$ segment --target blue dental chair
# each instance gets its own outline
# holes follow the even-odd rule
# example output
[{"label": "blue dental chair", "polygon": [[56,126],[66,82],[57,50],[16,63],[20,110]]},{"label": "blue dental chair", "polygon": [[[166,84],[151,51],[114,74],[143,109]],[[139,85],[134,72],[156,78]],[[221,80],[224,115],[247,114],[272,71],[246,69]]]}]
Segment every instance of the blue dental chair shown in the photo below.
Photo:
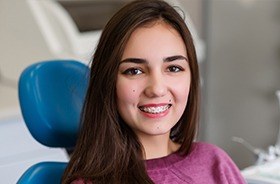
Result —
[{"label": "blue dental chair", "polygon": [[[79,128],[80,120],[80,116],[88,84],[89,68],[80,62],[72,60],[52,60],[36,63],[26,68],[22,73],[19,80],[19,98],[22,114],[25,122],[31,134],[37,141],[46,146],[51,147],[71,149],[75,146],[75,142]],[[42,162],[32,166],[22,175],[17,183],[20,184],[46,184],[53,184],[60,183],[62,175],[67,165],[65,162],[53,162]]]}]

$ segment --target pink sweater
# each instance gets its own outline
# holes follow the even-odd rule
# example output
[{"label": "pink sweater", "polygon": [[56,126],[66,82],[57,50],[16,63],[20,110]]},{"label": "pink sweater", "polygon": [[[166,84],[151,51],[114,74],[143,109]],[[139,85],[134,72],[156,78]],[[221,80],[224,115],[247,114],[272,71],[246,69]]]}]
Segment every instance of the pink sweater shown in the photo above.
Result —
[{"label": "pink sweater", "polygon": [[[239,170],[230,158],[224,151],[217,147],[213,145],[205,143],[193,143],[193,145],[190,154],[187,156],[181,156],[175,153],[162,158],[152,159],[146,161],[147,172],[150,177],[154,182],[156,184],[244,184],[246,183]],[[85,184],[84,180],[80,179],[73,181],[72,184]]]},{"label": "pink sweater", "polygon": [[239,170],[237,167],[225,152],[219,148],[213,145],[204,143],[193,143],[192,149],[189,155],[185,157],[183,157],[175,153],[165,157],[146,161],[147,170],[148,174],[153,181],[157,184],[220,184],[242,184],[246,183]]}]

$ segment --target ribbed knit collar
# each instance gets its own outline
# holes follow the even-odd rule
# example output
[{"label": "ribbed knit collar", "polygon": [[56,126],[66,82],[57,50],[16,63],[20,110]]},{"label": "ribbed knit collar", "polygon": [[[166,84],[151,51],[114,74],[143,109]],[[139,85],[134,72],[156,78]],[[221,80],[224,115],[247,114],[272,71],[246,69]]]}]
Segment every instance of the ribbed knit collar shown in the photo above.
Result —
[{"label": "ribbed knit collar", "polygon": [[186,157],[181,155],[177,152],[176,152],[174,153],[173,153],[164,157],[159,158],[151,159],[145,161],[147,170],[148,171],[162,169],[169,167],[169,166],[174,164],[184,159]]},{"label": "ribbed knit collar", "polygon": [[191,146],[191,149],[189,154],[188,155],[184,155],[180,154],[177,152],[175,152],[169,155],[163,157],[152,159],[145,160],[146,167],[147,171],[157,170],[162,169],[168,168],[168,167],[177,163],[181,161],[182,160],[186,159],[186,157],[190,158],[193,153],[196,147],[197,143],[194,142]]}]

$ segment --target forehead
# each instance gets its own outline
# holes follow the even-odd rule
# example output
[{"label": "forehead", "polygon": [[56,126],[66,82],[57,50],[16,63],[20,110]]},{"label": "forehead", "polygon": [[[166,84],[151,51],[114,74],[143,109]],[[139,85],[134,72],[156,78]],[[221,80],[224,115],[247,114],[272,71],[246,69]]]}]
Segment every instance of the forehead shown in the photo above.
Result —
[{"label": "forehead", "polygon": [[136,28],[132,33],[125,47],[124,52],[122,58],[129,57],[148,57],[152,55],[166,55],[166,56],[179,54],[182,55],[187,56],[185,44],[180,34],[170,25],[162,21],[156,22]]}]

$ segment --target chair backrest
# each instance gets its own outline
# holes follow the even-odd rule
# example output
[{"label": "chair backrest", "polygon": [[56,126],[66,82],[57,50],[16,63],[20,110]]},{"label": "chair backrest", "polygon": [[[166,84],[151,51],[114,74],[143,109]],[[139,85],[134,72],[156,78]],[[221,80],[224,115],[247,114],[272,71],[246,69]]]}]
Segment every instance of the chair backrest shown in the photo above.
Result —
[{"label": "chair backrest", "polygon": [[[87,66],[80,62],[72,60],[53,60],[36,63],[26,68],[21,74],[19,82],[19,98],[22,114],[25,122],[32,136],[39,142],[44,145],[51,147],[69,148],[74,147],[80,123],[80,117],[86,91],[88,85],[89,69]],[[28,169],[21,178],[18,183],[30,183],[34,181],[33,183],[60,183],[60,178],[67,163],[46,162],[35,165]],[[44,178],[49,178],[49,180],[45,180]]]},{"label": "chair backrest", "polygon": [[17,184],[39,184],[37,183],[44,184],[60,184],[61,182],[61,178],[67,165],[67,163],[57,162],[40,162],[30,167],[21,177],[18,181]]}]

